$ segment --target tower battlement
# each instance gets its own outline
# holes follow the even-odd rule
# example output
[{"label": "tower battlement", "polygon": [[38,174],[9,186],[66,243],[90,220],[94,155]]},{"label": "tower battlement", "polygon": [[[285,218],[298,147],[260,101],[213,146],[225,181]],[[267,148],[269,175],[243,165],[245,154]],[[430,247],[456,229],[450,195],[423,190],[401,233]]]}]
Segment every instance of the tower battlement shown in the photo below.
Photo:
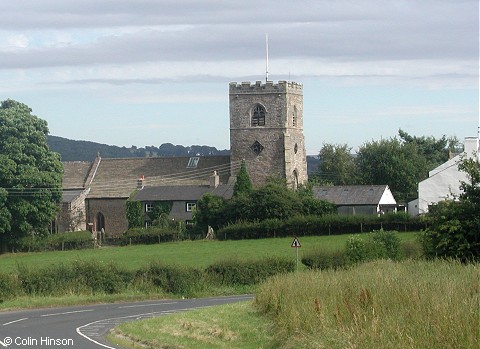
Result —
[{"label": "tower battlement", "polygon": [[235,82],[231,82],[229,85],[229,90],[230,94],[249,93],[257,93],[261,92],[268,93],[292,93],[299,94],[303,93],[303,85],[298,83],[287,81],[279,81],[276,84],[272,81],[267,81],[265,84],[260,81],[256,81],[255,83],[247,82],[243,82],[239,83]]}]

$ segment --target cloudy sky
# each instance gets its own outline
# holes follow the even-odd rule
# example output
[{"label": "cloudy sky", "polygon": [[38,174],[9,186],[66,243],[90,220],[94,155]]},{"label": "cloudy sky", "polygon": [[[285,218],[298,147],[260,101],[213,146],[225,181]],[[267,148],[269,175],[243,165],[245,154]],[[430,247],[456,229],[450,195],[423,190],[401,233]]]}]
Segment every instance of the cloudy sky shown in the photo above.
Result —
[{"label": "cloudy sky", "polygon": [[0,100],[11,98],[29,105],[35,114],[48,122],[51,134],[72,139],[87,140],[121,146],[158,146],[163,143],[208,145],[223,149],[229,149],[228,83],[233,82],[265,80],[265,37],[268,32],[270,81],[290,80],[304,84],[304,123],[307,153],[316,155],[324,143],[348,143],[354,150],[364,142],[396,136],[399,127],[413,135],[455,136],[462,140],[467,136],[475,136],[479,125],[479,0],[307,0],[303,1],[263,0],[18,0],[0,2]]}]

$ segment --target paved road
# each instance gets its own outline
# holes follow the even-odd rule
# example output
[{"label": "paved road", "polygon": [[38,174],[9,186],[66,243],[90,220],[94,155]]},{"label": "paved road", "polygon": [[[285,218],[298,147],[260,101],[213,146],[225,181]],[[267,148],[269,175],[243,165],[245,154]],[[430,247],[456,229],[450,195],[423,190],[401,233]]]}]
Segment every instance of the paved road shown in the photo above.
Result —
[{"label": "paved road", "polygon": [[122,303],[60,308],[15,311],[11,312],[0,312],[0,349],[4,347],[13,348],[63,348],[96,349],[108,348],[113,349],[121,348],[107,342],[104,337],[109,330],[119,323],[169,314],[177,312],[253,299],[250,295],[180,300],[160,300],[130,303]]}]

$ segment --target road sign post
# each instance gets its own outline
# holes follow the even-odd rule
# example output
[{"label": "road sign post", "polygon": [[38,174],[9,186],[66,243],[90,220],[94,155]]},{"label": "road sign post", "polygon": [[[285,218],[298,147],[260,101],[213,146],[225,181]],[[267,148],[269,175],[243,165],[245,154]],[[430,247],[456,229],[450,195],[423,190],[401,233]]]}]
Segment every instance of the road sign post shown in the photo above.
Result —
[{"label": "road sign post", "polygon": [[296,254],[296,271],[298,272],[299,267],[298,254],[298,250],[301,246],[301,245],[298,239],[295,237],[291,245],[292,248],[295,248]]}]

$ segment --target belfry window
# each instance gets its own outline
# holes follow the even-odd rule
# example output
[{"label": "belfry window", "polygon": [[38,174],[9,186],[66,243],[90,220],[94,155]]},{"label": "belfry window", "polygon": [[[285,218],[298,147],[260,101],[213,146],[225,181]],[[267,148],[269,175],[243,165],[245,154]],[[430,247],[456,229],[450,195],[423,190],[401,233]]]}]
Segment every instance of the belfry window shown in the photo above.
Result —
[{"label": "belfry window", "polygon": [[265,126],[265,116],[266,112],[264,107],[258,104],[254,106],[252,113],[251,121],[251,125],[252,127],[261,126]]}]

